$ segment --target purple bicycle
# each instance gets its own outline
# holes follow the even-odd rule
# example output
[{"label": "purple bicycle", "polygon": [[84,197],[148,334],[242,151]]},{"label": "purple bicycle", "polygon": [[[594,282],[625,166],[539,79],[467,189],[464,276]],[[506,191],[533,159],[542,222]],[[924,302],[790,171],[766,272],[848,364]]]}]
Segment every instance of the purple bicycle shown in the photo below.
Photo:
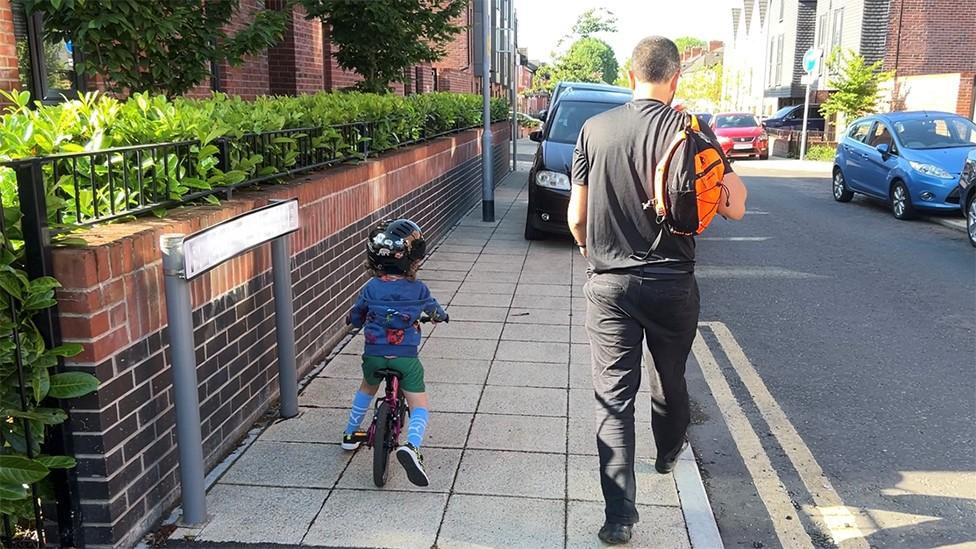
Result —
[{"label": "purple bicycle", "polygon": [[[367,432],[366,446],[373,449],[373,482],[378,487],[382,487],[386,484],[389,474],[389,455],[399,447],[400,436],[409,413],[409,408],[400,385],[401,374],[398,370],[384,369],[375,373],[384,379],[384,397],[377,401],[374,416]],[[432,320],[427,317],[421,317],[419,321],[423,323],[428,323]]]}]

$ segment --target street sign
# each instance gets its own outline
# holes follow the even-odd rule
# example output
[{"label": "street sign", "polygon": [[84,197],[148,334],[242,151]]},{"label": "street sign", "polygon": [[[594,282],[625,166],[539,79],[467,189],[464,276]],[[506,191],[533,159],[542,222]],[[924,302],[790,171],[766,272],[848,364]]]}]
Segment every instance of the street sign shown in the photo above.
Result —
[{"label": "street sign", "polygon": [[809,74],[816,72],[822,56],[822,50],[817,48],[810,48],[805,53],[802,61],[803,67],[806,73]]},{"label": "street sign", "polygon": [[800,83],[803,85],[815,85],[818,79],[816,75],[812,74],[801,75]]}]

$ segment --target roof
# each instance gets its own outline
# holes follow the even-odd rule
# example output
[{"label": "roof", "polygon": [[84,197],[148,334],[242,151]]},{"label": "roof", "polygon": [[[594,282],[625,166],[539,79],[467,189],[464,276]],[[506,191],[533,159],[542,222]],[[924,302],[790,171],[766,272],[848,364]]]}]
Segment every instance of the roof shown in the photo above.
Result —
[{"label": "roof", "polygon": [[[564,100],[571,101],[614,103],[622,104],[631,100],[632,94],[630,90],[626,90],[627,93],[621,93],[620,91],[609,89],[596,90],[592,89],[567,89],[559,98],[559,103]],[[617,87],[607,86],[609,88],[615,88]]]},{"label": "roof", "polygon": [[568,88],[565,92],[581,90],[592,90],[631,94],[633,92],[628,88],[603,83],[573,82],[561,81],[556,85]]},{"label": "roof", "polygon": [[897,112],[881,113],[867,116],[864,118],[874,117],[883,118],[889,121],[894,122],[905,120],[910,120],[922,118],[929,116],[946,116],[961,117],[956,113],[947,112],[941,111],[901,111]]}]

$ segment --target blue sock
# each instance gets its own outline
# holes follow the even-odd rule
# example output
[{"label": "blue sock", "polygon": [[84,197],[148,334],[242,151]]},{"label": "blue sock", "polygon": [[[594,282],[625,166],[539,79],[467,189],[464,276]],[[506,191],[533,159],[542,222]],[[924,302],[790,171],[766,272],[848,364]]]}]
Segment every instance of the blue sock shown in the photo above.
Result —
[{"label": "blue sock", "polygon": [[420,448],[428,422],[429,415],[427,408],[415,408],[410,410],[410,418],[407,441],[416,448]]},{"label": "blue sock", "polygon": [[347,426],[343,434],[351,434],[358,430],[366,414],[374,397],[361,391],[357,391],[353,401]]}]

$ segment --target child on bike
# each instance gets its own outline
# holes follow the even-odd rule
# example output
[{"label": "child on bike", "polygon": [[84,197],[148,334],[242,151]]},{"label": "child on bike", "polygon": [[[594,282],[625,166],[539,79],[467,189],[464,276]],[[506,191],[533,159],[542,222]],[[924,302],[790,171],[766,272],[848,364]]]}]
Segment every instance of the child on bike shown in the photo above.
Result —
[{"label": "child on bike", "polygon": [[343,434],[342,449],[355,451],[366,439],[366,433],[359,428],[383,379],[375,374],[384,368],[402,373],[401,386],[410,409],[410,419],[406,443],[397,449],[396,455],[412,484],[426,487],[429,482],[419,450],[428,421],[428,399],[425,391],[423,366],[417,357],[421,338],[420,319],[424,313],[434,322],[448,322],[448,315],[433,297],[425,284],[416,279],[416,273],[426,253],[426,244],[420,226],[408,219],[399,219],[381,224],[370,232],[367,243],[367,268],[374,276],[367,283],[349,313],[347,322],[357,328],[362,328],[365,340],[362,369],[364,378],[354,398],[347,426]]}]

